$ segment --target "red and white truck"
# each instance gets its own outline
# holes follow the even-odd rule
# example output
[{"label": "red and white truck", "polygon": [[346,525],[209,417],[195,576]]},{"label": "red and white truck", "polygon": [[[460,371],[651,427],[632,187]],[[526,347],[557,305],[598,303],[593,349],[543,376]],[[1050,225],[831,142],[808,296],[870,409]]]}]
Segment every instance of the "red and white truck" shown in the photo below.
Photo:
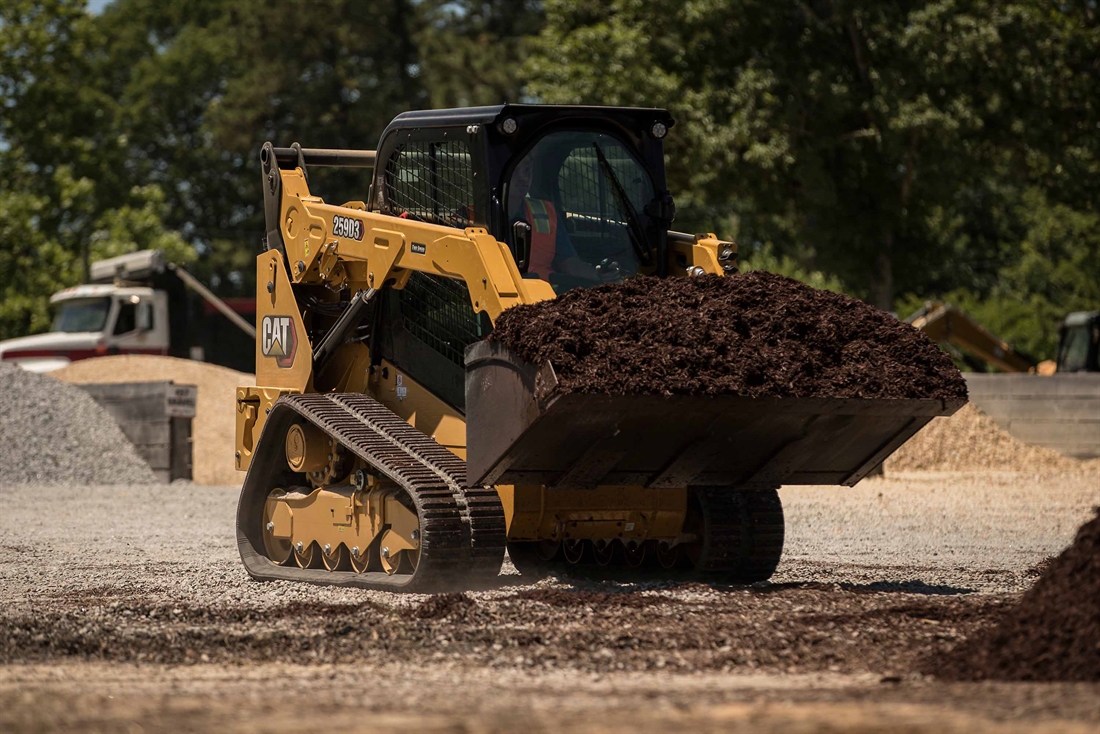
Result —
[{"label": "red and white truck", "polygon": [[251,300],[236,299],[236,310],[212,293],[183,268],[166,260],[160,250],[145,250],[91,264],[91,283],[68,288],[53,294],[50,300],[56,310],[50,332],[0,341],[0,361],[13,362],[30,371],[43,372],[57,369],[80,359],[117,354],[154,354],[201,360],[250,371],[254,357],[254,342],[224,333],[235,326],[255,339],[255,327],[236,311],[248,312]]}]

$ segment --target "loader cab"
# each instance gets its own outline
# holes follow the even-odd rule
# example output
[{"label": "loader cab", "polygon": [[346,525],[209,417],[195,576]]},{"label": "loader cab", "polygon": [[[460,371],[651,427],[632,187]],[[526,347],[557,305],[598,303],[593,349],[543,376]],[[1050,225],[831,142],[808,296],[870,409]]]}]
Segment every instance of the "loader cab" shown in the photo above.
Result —
[{"label": "loader cab", "polygon": [[663,139],[674,123],[667,111],[661,109],[542,105],[500,105],[487,107],[405,113],[395,118],[380,139],[371,208],[392,215],[456,227],[481,226],[510,247],[523,276],[548,280],[558,292],[632,277],[639,273],[662,275],[666,234],[675,210],[664,179]]},{"label": "loader cab", "polygon": [[[674,209],[665,181],[663,140],[674,120],[662,109],[509,104],[485,107],[409,112],[396,116],[380,138],[368,208],[384,214],[459,228],[481,227],[509,246],[523,277],[546,279],[558,292],[626,279],[640,273],[666,275],[666,240]],[[414,271],[402,290],[388,290],[383,299],[379,353],[461,412],[465,403],[464,350],[487,335],[493,327],[485,312],[475,314],[464,282]]]},{"label": "loader cab", "polygon": [[557,129],[546,132],[516,158],[504,185],[506,235],[524,275],[549,281],[558,293],[574,288],[624,280],[634,276],[654,261],[659,235],[645,208],[658,197],[652,177],[642,160],[618,136],[600,129]]}]

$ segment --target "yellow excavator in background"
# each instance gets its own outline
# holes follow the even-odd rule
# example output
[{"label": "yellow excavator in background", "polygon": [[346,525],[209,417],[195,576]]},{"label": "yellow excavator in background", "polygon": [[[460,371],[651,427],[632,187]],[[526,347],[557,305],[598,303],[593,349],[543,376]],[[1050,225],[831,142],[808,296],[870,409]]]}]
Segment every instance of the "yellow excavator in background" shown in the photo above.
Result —
[{"label": "yellow excavator in background", "polygon": [[976,358],[1004,372],[1013,373],[1025,373],[1035,371],[1035,361],[1017,351],[1004,340],[994,335],[959,308],[945,302],[929,300],[917,311],[905,320],[937,343],[952,345],[971,357]]},{"label": "yellow excavator in background", "polygon": [[993,334],[959,308],[940,301],[930,300],[905,320],[939,344],[949,344],[963,352],[964,358],[975,358],[1006,373],[1036,373],[1040,375],[1051,375],[1057,372],[1100,372],[1100,311],[1071,313],[1067,315],[1059,331],[1059,343],[1055,359],[1039,362],[1013,348],[1008,342]]},{"label": "yellow excavator in background", "polygon": [[[661,109],[523,105],[403,113],[386,128],[375,151],[263,147],[261,153],[266,231],[264,252],[257,257],[256,384],[236,391],[236,464],[246,474],[236,516],[240,558],[253,577],[415,592],[492,584],[507,552],[524,575],[561,567],[690,574],[734,583],[766,580],[778,565],[784,537],[780,484],[854,485],[935,416],[957,411],[964,400],[754,399],[731,396],[590,395],[559,392],[552,364],[529,365],[486,337],[505,308],[548,299],[568,290],[636,277],[686,277],[737,272],[736,246],[710,235],[670,232],[674,209],[665,181],[663,141],[674,121]],[[309,171],[325,166],[374,169],[366,198],[333,206],[309,187]]]}]

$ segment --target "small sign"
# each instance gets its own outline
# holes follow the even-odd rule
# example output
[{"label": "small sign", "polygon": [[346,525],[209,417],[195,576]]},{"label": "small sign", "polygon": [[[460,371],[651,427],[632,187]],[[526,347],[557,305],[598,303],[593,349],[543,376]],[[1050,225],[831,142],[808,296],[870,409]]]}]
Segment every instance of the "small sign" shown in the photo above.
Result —
[{"label": "small sign", "polygon": [[196,414],[197,396],[197,387],[192,385],[173,385],[167,385],[165,396],[165,412],[168,417],[194,418]]}]

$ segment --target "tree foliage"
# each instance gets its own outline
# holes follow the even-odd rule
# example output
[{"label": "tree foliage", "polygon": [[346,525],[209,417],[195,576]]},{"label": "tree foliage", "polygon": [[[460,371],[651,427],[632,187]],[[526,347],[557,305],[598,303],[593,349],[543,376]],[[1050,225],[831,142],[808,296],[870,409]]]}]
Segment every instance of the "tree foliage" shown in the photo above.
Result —
[{"label": "tree foliage", "polygon": [[851,291],[889,309],[897,293],[927,294],[967,286],[989,294],[1001,270],[1020,258],[1018,235],[1029,226],[1019,215],[1023,192],[1035,185],[1072,210],[1090,211],[1097,194],[1100,31],[1093,5],[959,0],[892,2],[864,0],[775,3],[764,0],[621,0],[599,5],[573,0],[550,0],[539,48],[529,63],[532,90],[547,101],[647,105],[667,101],[679,123],[668,145],[670,177],[692,229],[711,229],[730,222],[742,243],[766,243],[813,268],[837,274]]},{"label": "tree foliage", "polygon": [[103,35],[78,0],[12,0],[0,6],[0,167],[5,173],[0,182],[0,338],[41,330],[49,326],[48,299],[52,292],[85,279],[90,260],[147,244],[162,247],[182,261],[193,257],[193,249],[165,224],[165,193],[154,183],[132,184],[122,107],[102,74]]},{"label": "tree foliage", "polygon": [[[89,260],[141,247],[159,247],[188,262],[222,294],[250,294],[263,225],[257,153],[263,143],[370,149],[391,117],[407,109],[532,100],[669,107],[678,121],[666,142],[670,186],[677,198],[680,230],[717,232],[739,239],[747,266],[777,270],[902,311],[928,297],[953,297],[996,331],[1040,356],[1050,356],[1057,320],[1067,311],[1100,303],[1096,202],[1100,200],[1100,27],[1095,4],[1012,0],[806,0],[789,4],[760,0],[516,0],[175,0],[116,0],[98,17],[87,14],[83,0],[10,0],[0,5],[0,286],[0,337],[46,328],[49,292],[82,279]],[[363,173],[319,169],[310,176],[317,193],[337,201],[365,198],[368,182]]]}]

